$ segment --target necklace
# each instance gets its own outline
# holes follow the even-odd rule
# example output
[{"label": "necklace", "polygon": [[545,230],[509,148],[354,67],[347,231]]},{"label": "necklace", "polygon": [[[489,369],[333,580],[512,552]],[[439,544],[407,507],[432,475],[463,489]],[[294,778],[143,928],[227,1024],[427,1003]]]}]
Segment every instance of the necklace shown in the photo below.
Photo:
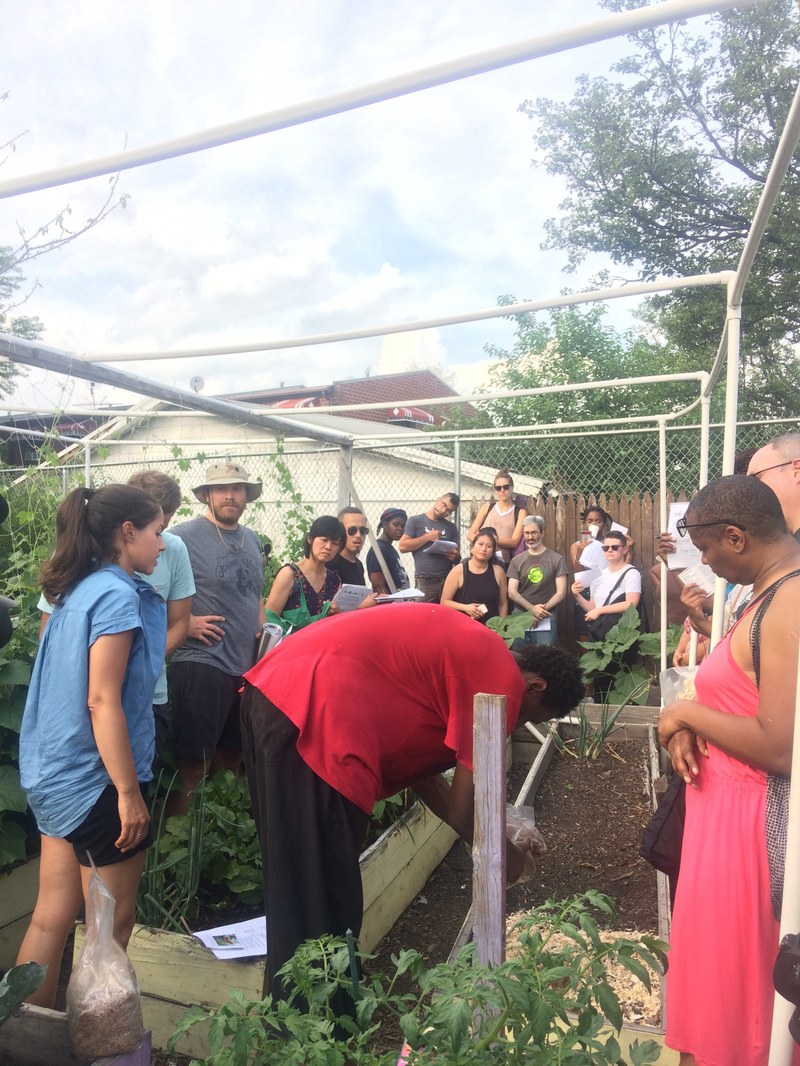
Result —
[{"label": "necklace", "polygon": [[223,535],[223,531],[216,522],[212,522],[216,529],[221,542],[228,553],[235,554],[240,554],[243,549],[245,538],[245,530],[243,526],[238,544],[233,543],[232,539],[236,531],[224,531],[230,535],[227,540]]}]

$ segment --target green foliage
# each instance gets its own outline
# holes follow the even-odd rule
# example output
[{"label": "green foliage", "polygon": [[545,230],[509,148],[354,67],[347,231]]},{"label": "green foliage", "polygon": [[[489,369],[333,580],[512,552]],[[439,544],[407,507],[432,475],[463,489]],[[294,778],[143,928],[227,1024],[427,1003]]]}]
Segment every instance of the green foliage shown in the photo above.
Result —
[{"label": "green foliage", "polygon": [[25,999],[40,987],[45,977],[47,966],[31,962],[11,967],[0,981],[0,1027],[18,1009]]},{"label": "green foliage", "polygon": [[631,604],[621,616],[617,624],[610,629],[603,641],[586,642],[580,663],[587,685],[613,676],[613,686],[609,691],[605,702],[610,705],[624,705],[628,703],[645,703],[654,675],[639,661],[630,666],[625,660],[626,654],[636,645],[640,657],[651,657],[660,654],[660,635],[656,633],[641,633],[639,613]]},{"label": "green foliage", "polygon": [[[800,12],[794,0],[770,0],[751,7],[641,31],[631,37],[631,55],[611,66],[614,77],[579,77],[574,99],[525,101],[520,109],[536,122],[534,162],[563,180],[566,191],[559,217],[547,223],[548,246],[566,250],[570,270],[597,251],[644,278],[696,274],[735,268],[800,76]],[[787,375],[798,372],[792,345],[800,339],[800,310],[796,296],[800,279],[800,161],[792,161],[752,271],[745,297],[740,416],[750,418],[798,415],[798,391],[784,388]],[[716,351],[723,320],[724,292],[709,288],[655,297],[648,301],[644,321],[664,339],[663,366],[673,366],[676,352],[698,368],[708,369]],[[603,0],[604,8],[618,10],[639,7],[639,0]]]},{"label": "green foliage", "polygon": [[529,612],[515,612],[503,618],[496,617],[488,620],[486,626],[499,634],[510,647],[516,639],[523,639],[526,631],[532,627],[532,617]]},{"label": "green foliage", "polygon": [[204,781],[194,794],[188,814],[165,817],[165,810],[169,789],[161,780],[151,810],[155,840],[149,851],[137,901],[137,919],[148,926],[186,931],[201,909],[218,910],[235,905],[255,905],[262,900],[261,854],[255,825],[251,812],[247,781],[226,770]]},{"label": "green foliage", "polygon": [[285,560],[293,561],[303,557],[305,537],[315,516],[312,508],[303,502],[301,494],[295,486],[291,471],[283,456],[285,452],[284,440],[279,437],[276,441],[276,454],[270,456],[274,476],[279,492],[277,505],[282,517],[282,530],[285,547]]},{"label": "green foliage", "polygon": [[[550,311],[547,322],[532,314],[515,315],[515,343],[510,351],[489,345],[485,350],[497,360],[489,369],[491,384],[487,390],[525,389],[650,376],[697,369],[684,353],[665,349],[664,345],[628,332],[621,334],[602,322],[606,309],[598,304],[586,311],[570,308]],[[559,489],[588,495],[604,492],[611,487],[617,492],[658,491],[659,462],[657,434],[592,436],[581,455],[580,470],[575,469],[575,439],[541,433],[526,442],[526,467]],[[545,395],[482,402],[480,408],[495,426],[559,426],[566,423],[674,412],[688,405],[699,393],[696,385],[688,383],[665,383],[569,392],[562,389]],[[668,484],[690,488],[698,484],[700,456],[698,446],[684,452],[670,451],[667,473]],[[474,448],[467,447],[466,456],[479,461]],[[498,303],[515,303],[515,297],[503,296]]]},{"label": "green foliage", "polygon": [[12,640],[0,652],[0,872],[26,858],[26,842],[34,829],[33,819],[27,812],[27,802],[19,784],[18,756],[19,732],[33,660],[37,648],[40,615],[37,606],[39,595],[38,581],[41,565],[51,553],[54,541],[55,513],[63,497],[62,481],[54,475],[40,474],[4,490],[9,506],[9,517],[0,530],[0,593],[16,602]]},{"label": "green foliage", "polygon": [[[428,968],[419,952],[405,950],[393,958],[395,974],[369,974],[353,995],[350,952],[345,941],[328,938],[307,942],[281,970],[289,998],[275,1002],[271,996],[253,1003],[234,989],[230,1003],[209,1014],[198,1007],[188,1013],[168,1045],[174,1051],[182,1035],[195,1024],[210,1019],[209,1039],[211,1053],[202,1066],[249,1066],[268,1061],[273,1066],[345,1066],[395,1066],[399,1048],[381,1052],[375,1045],[382,1014],[395,1017],[411,1049],[408,1055],[409,1066],[461,1066],[517,1063],[538,1066],[559,1062],[576,1066],[637,1066],[658,1061],[660,1051],[654,1041],[634,1042],[629,1060],[623,1058],[617,1035],[623,1022],[619,1002],[607,979],[607,965],[616,961],[650,987],[650,972],[662,971],[665,945],[650,937],[618,937],[607,943],[601,939],[595,912],[611,917],[614,908],[606,895],[591,892],[560,903],[550,901],[535,909],[520,924],[519,953],[497,967],[479,965],[472,945],[460,951],[453,966],[442,964]],[[343,999],[351,1002],[352,1014],[339,1014],[335,1005]],[[398,981],[403,976],[412,987],[400,992]]]}]

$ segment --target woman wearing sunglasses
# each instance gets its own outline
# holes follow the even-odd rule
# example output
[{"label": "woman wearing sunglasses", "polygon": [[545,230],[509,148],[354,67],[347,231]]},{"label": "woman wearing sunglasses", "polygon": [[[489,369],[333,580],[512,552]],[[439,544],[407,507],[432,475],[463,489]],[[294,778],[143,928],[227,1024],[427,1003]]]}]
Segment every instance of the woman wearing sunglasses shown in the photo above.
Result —
[{"label": "woman wearing sunglasses", "polygon": [[637,568],[625,562],[625,554],[628,546],[626,535],[619,531],[611,531],[603,537],[602,549],[608,564],[599,578],[592,582],[588,598],[582,582],[576,580],[571,587],[578,605],[584,612],[585,622],[591,639],[601,639],[616,622],[629,606],[638,607],[641,596],[641,575]]},{"label": "woman wearing sunglasses", "polygon": [[472,542],[480,530],[487,526],[496,530],[497,544],[502,555],[503,565],[507,566],[512,556],[521,543],[523,532],[523,522],[528,512],[515,496],[513,479],[506,468],[502,468],[496,473],[493,484],[494,496],[481,505],[467,535],[468,542]]}]

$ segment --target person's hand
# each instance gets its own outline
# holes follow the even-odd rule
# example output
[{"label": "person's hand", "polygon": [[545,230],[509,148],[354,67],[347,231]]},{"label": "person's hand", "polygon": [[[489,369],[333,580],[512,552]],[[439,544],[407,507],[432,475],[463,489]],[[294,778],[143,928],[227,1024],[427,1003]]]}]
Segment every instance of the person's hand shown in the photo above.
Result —
[{"label": "person's hand", "polygon": [[539,621],[550,617],[550,612],[542,605],[533,605],[531,609],[533,615],[536,620]]},{"label": "person's hand", "polygon": [[506,886],[514,885],[521,877],[525,868],[526,859],[528,854],[528,850],[519,848],[508,839],[506,841]]},{"label": "person's hand", "polygon": [[680,648],[677,648],[673,656],[673,667],[679,667],[688,665],[688,649],[681,650]]},{"label": "person's hand", "polygon": [[688,613],[698,612],[703,613],[703,608],[707,606],[709,598],[703,589],[698,584],[690,583],[683,587],[680,596],[681,603],[686,607]]},{"label": "person's hand", "polygon": [[593,608],[585,612],[585,621],[594,621],[600,617],[600,612],[599,608]]},{"label": "person's hand", "polygon": [[658,722],[659,744],[668,750],[670,740],[679,730],[691,728],[687,725],[685,718],[687,708],[691,707],[691,701],[683,700],[677,700],[667,706],[661,711]]},{"label": "person's hand", "polygon": [[118,800],[118,809],[121,826],[121,832],[114,845],[121,851],[125,852],[140,844],[147,833],[150,820],[148,809],[144,801],[137,783],[135,790],[128,793],[119,793]]},{"label": "person's hand", "polygon": [[571,590],[573,595],[577,596],[581,593],[584,588],[583,582],[577,580],[572,583]]},{"label": "person's hand", "polygon": [[674,536],[668,532],[661,532],[656,542],[656,555],[666,560],[667,556],[676,552],[677,548]]},{"label": "person's hand", "polygon": [[224,636],[224,629],[216,623],[225,622],[225,617],[214,615],[198,616],[190,615],[190,620],[188,636],[199,641],[206,646],[212,646],[212,642],[220,642]]},{"label": "person's hand", "polygon": [[358,609],[373,607],[377,605],[376,597],[374,592],[368,595],[359,605]]},{"label": "person's hand", "polygon": [[674,771],[679,774],[690,787],[698,788],[697,779],[700,773],[700,767],[697,756],[708,757],[708,750],[706,741],[691,730],[684,728],[674,733],[669,742],[667,748]]},{"label": "person's hand", "polygon": [[472,603],[470,604],[464,605],[463,612],[472,618],[478,620],[482,618],[486,612],[484,605],[477,603]]},{"label": "person's hand", "polygon": [[327,601],[329,605],[325,616],[331,616],[341,612],[340,605],[332,601]]},{"label": "person's hand", "polygon": [[457,562],[460,558],[460,553],[457,547],[449,550],[444,553],[446,557],[452,562]]},{"label": "person's hand", "polygon": [[434,542],[439,540],[444,537],[444,531],[437,528],[435,528],[428,531],[425,535],[430,542]]}]

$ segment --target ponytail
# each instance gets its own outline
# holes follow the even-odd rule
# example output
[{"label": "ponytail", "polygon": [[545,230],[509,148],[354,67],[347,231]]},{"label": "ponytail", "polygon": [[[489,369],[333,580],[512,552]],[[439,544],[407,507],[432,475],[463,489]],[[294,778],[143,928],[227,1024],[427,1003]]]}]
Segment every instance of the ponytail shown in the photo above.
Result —
[{"label": "ponytail", "polygon": [[46,598],[52,603],[58,602],[66,592],[104,563],[115,561],[119,555],[116,539],[123,523],[129,521],[140,530],[159,516],[162,508],[143,491],[132,486],[110,484],[96,490],[84,487],[73,490],[60,505],[56,517],[56,544],[54,553],[42,568],[40,583]]}]

